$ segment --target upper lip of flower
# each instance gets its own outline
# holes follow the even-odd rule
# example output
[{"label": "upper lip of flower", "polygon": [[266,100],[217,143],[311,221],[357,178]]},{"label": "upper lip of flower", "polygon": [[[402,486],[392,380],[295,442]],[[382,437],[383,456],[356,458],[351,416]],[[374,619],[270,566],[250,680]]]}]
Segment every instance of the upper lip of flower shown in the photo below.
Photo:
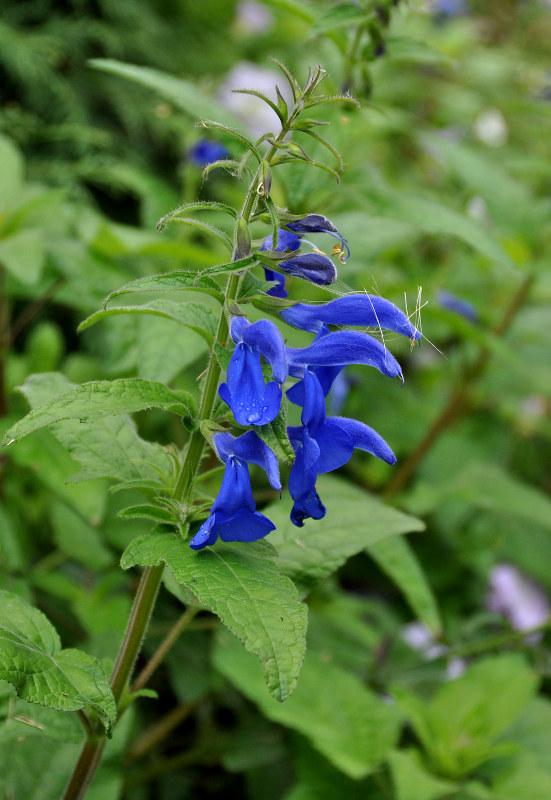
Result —
[{"label": "upper lip of flower", "polygon": [[406,314],[399,309],[396,305],[381,297],[362,293],[358,294],[347,295],[322,304],[314,305],[299,303],[280,312],[281,317],[289,324],[297,328],[317,333],[321,330],[323,324],[347,325],[387,329],[406,336],[414,341],[420,338],[421,334],[410,321]]},{"label": "upper lip of flower", "polygon": [[340,263],[344,263],[350,256],[350,249],[346,240],[331,221],[322,215],[316,214],[310,214],[301,219],[284,223],[285,228],[295,233],[313,233],[320,232],[327,233],[340,241],[341,245],[341,249],[339,249],[339,259]]}]

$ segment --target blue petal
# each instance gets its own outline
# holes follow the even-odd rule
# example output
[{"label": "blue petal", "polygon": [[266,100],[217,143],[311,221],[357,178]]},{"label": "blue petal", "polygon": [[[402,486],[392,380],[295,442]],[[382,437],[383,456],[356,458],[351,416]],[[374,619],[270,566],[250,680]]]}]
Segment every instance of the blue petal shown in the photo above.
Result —
[{"label": "blue petal", "polygon": [[315,470],[307,468],[304,461],[304,454],[301,446],[297,446],[295,461],[291,470],[289,480],[289,490],[294,503],[291,513],[291,520],[297,527],[302,527],[306,518],[320,519],[325,515],[326,511],[315,489],[317,474]]},{"label": "blue petal", "polygon": [[259,512],[251,512],[245,511],[222,523],[218,527],[218,533],[221,539],[226,542],[234,541],[249,542],[255,541],[264,537],[276,527],[269,519]]},{"label": "blue petal", "polygon": [[284,383],[287,377],[287,363],[285,343],[282,335],[279,331],[275,324],[267,320],[260,320],[242,329],[242,341],[251,347],[258,350],[271,365],[274,380],[279,383]]},{"label": "blue petal", "polygon": [[201,139],[193,146],[189,152],[189,160],[196,165],[201,167],[218,160],[227,159],[230,155],[228,151],[224,146],[217,142]]},{"label": "blue petal", "polygon": [[303,409],[301,417],[302,424],[308,429],[309,434],[313,436],[318,428],[324,421],[326,416],[325,403],[325,399],[322,388],[315,374],[310,370],[306,368],[304,379],[304,400]]},{"label": "blue petal", "polygon": [[[299,249],[301,245],[301,238],[296,233],[292,233],[283,229],[279,229],[278,234],[278,240],[275,252],[295,251]],[[274,250],[273,245],[273,236],[269,235],[263,242],[260,251],[270,251]]]},{"label": "blue petal", "polygon": [[315,464],[315,468],[318,473],[327,473],[339,468],[349,461],[354,451],[354,443],[351,437],[346,430],[336,423],[334,419],[330,418],[318,429],[315,435],[320,451],[319,457]]},{"label": "blue petal", "polygon": [[213,444],[217,454],[222,461],[226,462],[233,455],[246,462],[258,465],[265,471],[271,486],[278,491],[282,489],[277,458],[273,452],[260,438],[254,431],[250,431],[236,438],[229,433],[221,433],[213,435]]},{"label": "blue petal", "polygon": [[381,297],[367,294],[351,294],[320,305],[297,304],[280,312],[281,317],[289,324],[300,329],[310,331],[315,333],[319,331],[323,323],[327,324],[372,327],[391,330],[415,340],[420,338],[421,334],[397,306]]},{"label": "blue petal", "polygon": [[337,271],[331,259],[321,253],[311,252],[313,253],[302,254],[288,260],[274,264],[274,269],[280,270],[287,274],[299,277],[318,285],[328,285],[334,283],[337,279]]},{"label": "blue petal", "polygon": [[218,537],[218,534],[215,527],[215,515],[211,514],[203,524],[190,542],[190,547],[195,550],[199,550],[207,546],[213,545],[216,541]]},{"label": "blue petal", "polygon": [[443,290],[438,293],[438,302],[442,307],[459,314],[474,323],[478,323],[478,313],[474,306],[466,300]]},{"label": "blue petal", "polygon": [[391,377],[402,376],[401,368],[395,358],[382,344],[372,337],[362,333],[351,331],[337,331],[321,338],[308,347],[304,348],[287,348],[287,355],[290,375],[301,377],[304,366],[316,367],[321,366],[344,366],[348,364],[363,364],[375,367],[382,373]]},{"label": "blue petal", "polygon": [[354,448],[363,450],[379,458],[392,465],[396,463],[396,457],[384,439],[374,430],[365,424],[353,419],[338,417],[331,417],[327,421],[337,425],[339,428],[347,433],[353,443]]},{"label": "blue petal", "polygon": [[211,514],[217,512],[224,517],[230,517],[242,509],[255,510],[255,504],[252,492],[248,467],[244,461],[234,456],[230,456],[227,461],[220,489],[217,497],[211,507]]},{"label": "blue petal", "polygon": [[279,412],[282,394],[280,386],[276,382],[271,382],[265,387],[260,360],[260,354],[244,343],[238,343],[236,347],[228,368],[227,381],[219,387],[219,395],[230,407],[238,424],[247,426],[251,424],[262,425],[274,420]]},{"label": "blue petal", "polygon": [[286,227],[290,230],[297,233],[309,233],[322,232],[327,233],[339,239],[342,245],[347,251],[346,259],[350,256],[350,250],[347,242],[332,222],[322,215],[316,214],[310,214],[300,220],[286,223]]},{"label": "blue petal", "polygon": [[273,286],[266,291],[267,295],[275,297],[285,298],[289,295],[285,287],[285,277],[275,272],[264,267],[265,280],[269,282],[277,282],[277,285]]}]

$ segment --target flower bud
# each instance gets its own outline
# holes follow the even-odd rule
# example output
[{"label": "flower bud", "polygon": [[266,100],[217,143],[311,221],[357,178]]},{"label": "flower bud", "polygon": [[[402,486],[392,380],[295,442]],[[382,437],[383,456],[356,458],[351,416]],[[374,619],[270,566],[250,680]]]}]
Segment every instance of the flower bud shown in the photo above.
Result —
[{"label": "flower bud", "polygon": [[238,260],[247,256],[251,253],[251,234],[248,225],[244,219],[241,216],[237,221],[235,232],[235,239],[234,243],[235,249],[235,259]]}]

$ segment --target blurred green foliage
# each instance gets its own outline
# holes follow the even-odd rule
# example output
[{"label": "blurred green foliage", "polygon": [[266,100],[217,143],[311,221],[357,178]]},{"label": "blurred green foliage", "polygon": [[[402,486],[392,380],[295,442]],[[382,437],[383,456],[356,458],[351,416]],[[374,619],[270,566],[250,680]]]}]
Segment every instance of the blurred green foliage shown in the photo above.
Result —
[{"label": "blurred green foliage", "polygon": [[[115,316],[76,336],[76,326],[119,286],[149,273],[208,267],[224,259],[221,245],[194,228],[155,233],[154,223],[175,205],[199,198],[236,204],[243,188],[221,170],[204,179],[187,154],[201,134],[192,124],[209,108],[248,129],[262,103],[251,96],[237,106],[224,87],[228,80],[256,89],[275,55],[301,77],[312,63],[324,64],[329,93],[352,92],[363,108],[320,106],[316,116],[331,123],[327,136],[344,157],[345,169],[338,192],[330,175],[292,163],[279,169],[271,193],[290,213],[317,212],[329,216],[351,243],[352,255],[332,291],[365,290],[390,298],[421,319],[425,338],[418,349],[384,336],[405,369],[406,388],[352,367],[342,413],[368,422],[388,440],[400,460],[394,468],[359,454],[322,488],[329,515],[296,536],[271,494],[257,495],[279,527],[268,540],[279,550],[286,593],[293,580],[309,606],[308,654],[294,695],[281,705],[268,694],[257,661],[207,612],[197,613],[148,684],[159,698],[141,698],[117,727],[87,797],[112,799],[245,797],[251,800],[368,798],[375,800],[542,800],[551,795],[551,731],[549,623],[551,508],[548,493],[551,383],[546,331],[551,321],[549,127],[551,83],[547,56],[551,25],[548,3],[511,0],[391,3],[272,0],[256,3],[179,0],[21,0],[5,3],[0,31],[0,422],[2,433],[35,405],[71,383],[120,377],[166,382],[175,390],[194,393],[208,347],[197,333],[151,314]],[[151,527],[144,518],[120,519],[118,510],[148,501],[136,488],[109,494],[110,478],[133,480],[125,453],[154,449],[151,442],[185,444],[186,430],[158,409],[96,430],[100,453],[109,439],[118,442],[120,468],[97,472],[89,482],[71,482],[80,467],[74,439],[88,455],[94,446],[71,422],[38,431],[1,454],[0,470],[0,588],[35,606],[42,656],[85,651],[74,693],[86,695],[91,670],[110,671],[128,616],[137,575],[118,567],[122,551]],[[6,798],[58,799],[78,755],[82,734],[73,714],[44,709],[0,684],[0,785]],[[194,599],[168,574],[138,665],[143,666]],[[442,303],[443,291],[471,304],[471,319]],[[240,637],[239,621],[218,599],[217,614]],[[309,300],[314,289],[295,280],[290,296]],[[205,482],[205,500],[215,493],[220,474]],[[242,156],[239,144],[221,135],[233,158]],[[32,373],[59,373],[27,382],[24,393],[15,390]],[[346,545],[330,547],[339,530]]]}]

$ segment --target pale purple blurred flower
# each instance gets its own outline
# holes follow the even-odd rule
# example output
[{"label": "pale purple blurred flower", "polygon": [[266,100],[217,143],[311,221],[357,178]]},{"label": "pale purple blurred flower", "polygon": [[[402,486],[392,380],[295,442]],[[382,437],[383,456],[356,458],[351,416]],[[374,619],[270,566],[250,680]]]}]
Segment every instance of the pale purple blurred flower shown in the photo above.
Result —
[{"label": "pale purple blurred flower", "polygon": [[236,7],[237,23],[240,29],[248,33],[266,33],[273,27],[274,21],[273,14],[264,6],[260,3],[253,0],[242,0]]},{"label": "pale purple blurred flower", "polygon": [[503,563],[493,566],[489,576],[489,589],[486,599],[486,605],[489,610],[502,614],[507,618],[514,629],[520,631],[527,631],[544,625],[549,619],[551,611],[549,599],[545,591],[534,581],[524,574],[513,565]]},{"label": "pale purple blurred flower", "polygon": [[[401,636],[403,641],[420,654],[425,661],[432,661],[438,658],[445,656],[449,653],[449,648],[441,644],[438,644],[430,630],[421,622],[415,621],[402,627]],[[465,671],[467,664],[465,659],[458,657],[451,657],[448,660],[444,676],[444,680],[452,680],[461,676]]]}]

